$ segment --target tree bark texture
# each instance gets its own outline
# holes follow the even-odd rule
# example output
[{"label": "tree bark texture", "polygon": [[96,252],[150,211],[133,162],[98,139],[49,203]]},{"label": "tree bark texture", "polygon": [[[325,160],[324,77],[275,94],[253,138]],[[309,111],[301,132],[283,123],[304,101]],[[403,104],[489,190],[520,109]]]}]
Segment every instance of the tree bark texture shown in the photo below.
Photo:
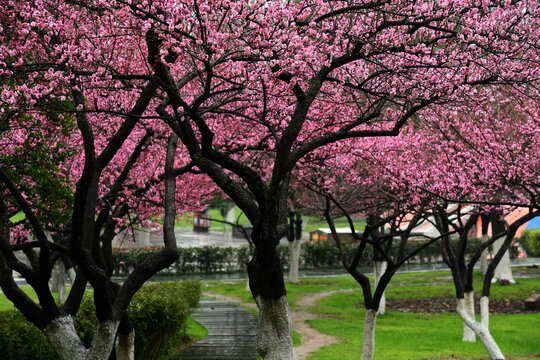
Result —
[{"label": "tree bark texture", "polygon": [[99,323],[96,330],[88,356],[88,360],[108,360],[113,348],[119,324],[119,321],[107,320]]},{"label": "tree bark texture", "polygon": [[258,352],[264,360],[292,360],[292,321],[291,321],[283,274],[278,255],[275,248],[265,248],[262,250],[259,248],[255,248],[253,257],[248,264],[249,285],[254,299],[259,309],[258,327],[255,344]]},{"label": "tree bark texture", "polygon": [[256,296],[255,300],[259,310],[258,325],[258,329],[255,342],[256,348],[261,357],[266,360],[293,360],[292,335],[292,323],[290,315],[287,297],[283,296],[277,299],[264,299],[260,296]]},{"label": "tree bark texture", "polygon": [[[387,262],[385,261],[374,261],[374,271],[375,283],[375,287],[376,289],[382,276],[386,270],[387,268]],[[385,292],[382,293],[379,303],[379,306],[377,311],[377,315],[384,315],[385,311],[385,307],[386,303],[385,298]]]},{"label": "tree bark texture", "polygon": [[474,331],[484,346],[488,354],[492,360],[505,360],[505,358],[489,331],[489,329],[482,324],[478,322],[473,318],[469,314],[466,303],[464,298],[458,298],[457,311],[462,320]]},{"label": "tree bark texture", "polygon": [[371,309],[367,309],[366,311],[364,324],[363,335],[363,344],[361,360],[372,360],[374,355],[375,343],[375,327],[376,323],[377,311]]},{"label": "tree bark texture", "polygon": [[[487,248],[482,251],[480,259],[480,270],[483,275],[485,275],[487,270],[488,263],[487,258],[488,253],[488,249]],[[482,235],[481,242],[483,244],[487,242],[488,242],[489,238],[486,233],[485,235]]]},{"label": "tree bark texture", "polygon": [[128,334],[124,334],[118,333],[116,341],[116,360],[134,360],[135,358],[134,354],[135,336],[135,331],[133,330]]},{"label": "tree bark texture", "polygon": [[481,321],[482,325],[486,328],[489,329],[489,297],[483,295],[480,299],[480,303]]},{"label": "tree bark texture", "polygon": [[[510,265],[509,251],[506,251],[500,261],[495,270],[495,273],[492,282],[500,280],[507,280],[511,283],[515,283]],[[494,252],[495,254],[499,251],[505,240],[505,236],[495,241],[494,246]]]},{"label": "tree bark texture", "polygon": [[[474,291],[464,292],[465,309],[468,313],[468,316],[473,319],[475,318],[474,303]],[[463,333],[462,342],[475,342],[476,338],[475,333],[464,321],[463,324]]]},{"label": "tree bark texture", "polygon": [[52,320],[43,330],[50,342],[63,360],[82,360],[86,359],[89,351],[84,346],[76,332],[71,316],[61,316]]},{"label": "tree bark texture", "polygon": [[292,283],[299,283],[299,267],[300,245],[300,240],[297,239],[293,241],[289,241],[288,246],[289,244],[289,276],[288,280]]}]

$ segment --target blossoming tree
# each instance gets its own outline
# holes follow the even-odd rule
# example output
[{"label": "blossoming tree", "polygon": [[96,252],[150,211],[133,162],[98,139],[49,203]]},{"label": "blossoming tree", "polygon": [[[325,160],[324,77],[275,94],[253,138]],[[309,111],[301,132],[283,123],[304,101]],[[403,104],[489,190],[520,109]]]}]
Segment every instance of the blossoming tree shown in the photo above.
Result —
[{"label": "blossoming tree", "polygon": [[[50,77],[73,83],[73,96],[82,85],[94,85],[101,90],[87,101],[75,100],[78,118],[88,109],[115,114],[129,114],[123,106],[139,95],[156,94],[159,100],[144,103],[145,113],[136,105],[136,118],[152,116],[152,127],[165,125],[175,133],[185,146],[194,165],[207,174],[243,211],[254,226],[252,237],[256,249],[248,267],[251,291],[259,309],[259,330],[256,342],[259,353],[266,359],[292,359],[291,324],[282,273],[275,248],[287,231],[287,191],[292,172],[298,162],[320,147],[347,139],[380,136],[395,136],[411,117],[436,103],[444,104],[475,96],[475,88],[508,81],[528,81],[536,75],[534,64],[538,57],[538,4],[525,1],[506,3],[483,1],[323,1],[167,1],[66,1],[52,3],[25,1],[2,4],[2,27],[9,28],[12,35],[3,37],[0,60],[5,65],[4,76],[23,71],[32,73],[50,69]],[[13,91],[15,97],[26,90],[17,85]]]}]

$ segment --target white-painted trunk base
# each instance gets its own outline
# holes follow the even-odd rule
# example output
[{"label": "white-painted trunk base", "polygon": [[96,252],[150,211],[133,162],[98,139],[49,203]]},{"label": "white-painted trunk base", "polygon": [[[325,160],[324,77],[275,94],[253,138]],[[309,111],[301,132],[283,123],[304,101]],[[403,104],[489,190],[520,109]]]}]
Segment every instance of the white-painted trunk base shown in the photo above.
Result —
[{"label": "white-painted trunk base", "polygon": [[[499,263],[495,269],[494,276],[491,282],[495,282],[501,280],[508,280],[511,284],[515,283],[510,265],[509,251],[506,251],[502,257]],[[495,241],[494,246],[494,253],[497,253],[503,244],[504,240],[504,237]]]},{"label": "white-painted trunk base", "polygon": [[[468,316],[473,319],[475,318],[474,301],[474,292],[466,292],[464,298],[466,311],[468,312]],[[472,329],[463,321],[463,333],[462,342],[476,342],[476,336],[474,330]]]},{"label": "white-painted trunk base", "polygon": [[287,297],[283,296],[278,299],[263,299],[258,295],[255,300],[259,310],[258,325],[258,329],[255,341],[256,349],[263,359],[268,360],[293,360],[292,339],[292,324]]},{"label": "white-painted trunk base", "polygon": [[58,275],[57,273],[58,280],[57,278],[58,284],[58,298],[57,296],[58,303],[62,304],[66,301],[67,297],[66,286],[65,282],[66,278],[66,272],[65,265],[63,261],[59,261],[58,264]]},{"label": "white-painted trunk base", "polygon": [[[385,261],[376,261],[375,260],[374,265],[375,289],[378,286],[380,279],[386,270],[387,268],[387,262]],[[385,296],[385,292],[383,292],[383,293],[380,300],[378,309],[377,314],[380,315],[384,315],[385,311],[386,303]]]},{"label": "white-painted trunk base", "polygon": [[[488,262],[487,258],[488,254],[488,250],[487,248],[482,251],[480,259],[480,270],[483,275],[485,275],[487,271]],[[486,234],[484,235],[482,235],[481,242],[482,244],[488,241],[489,239],[488,235]]]},{"label": "white-painted trunk base", "polygon": [[133,360],[135,359],[134,355],[135,351],[134,352],[135,336],[135,331],[133,331],[128,334],[118,334],[116,341],[116,360]]},{"label": "white-painted trunk base", "polygon": [[469,311],[467,310],[467,306],[464,299],[457,299],[457,311],[462,320],[472,329],[473,329],[485,348],[488,354],[492,360],[505,360],[505,358],[489,331],[483,324],[478,322],[473,318],[469,317]]},{"label": "white-painted trunk base", "polygon": [[69,316],[62,316],[55,319],[45,327],[44,332],[52,345],[63,360],[73,360],[86,359],[88,352],[77,334],[74,326],[73,319]]},{"label": "white-painted trunk base", "polygon": [[363,344],[361,360],[372,360],[374,355],[375,343],[375,329],[377,313],[375,310],[370,309],[366,311],[363,333]]},{"label": "white-painted trunk base", "polygon": [[295,240],[289,243],[289,274],[288,281],[294,283],[299,283],[299,266],[300,244],[300,240]]},{"label": "white-painted trunk base", "polygon": [[487,329],[489,329],[489,298],[485,296],[482,296],[480,299],[481,324]]},{"label": "white-painted trunk base", "polygon": [[89,354],[87,359],[98,360],[108,360],[113,348],[116,335],[119,324],[119,321],[108,320],[99,323],[95,332]]},{"label": "white-painted trunk base", "polygon": [[74,284],[76,276],[76,272],[74,268],[72,267],[68,269],[67,270],[67,274],[70,280],[72,286]]}]

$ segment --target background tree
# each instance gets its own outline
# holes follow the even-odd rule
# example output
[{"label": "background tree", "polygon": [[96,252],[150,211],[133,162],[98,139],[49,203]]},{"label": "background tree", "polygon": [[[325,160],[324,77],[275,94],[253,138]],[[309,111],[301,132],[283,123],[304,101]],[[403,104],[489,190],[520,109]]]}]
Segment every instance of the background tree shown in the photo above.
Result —
[{"label": "background tree", "polygon": [[[192,169],[176,151],[176,137],[170,139],[167,161],[165,155],[167,133],[156,134],[157,129],[142,120],[149,104],[158,101],[155,82],[142,79],[131,82],[109,78],[99,83],[80,78],[65,67],[65,51],[49,52],[46,45],[60,44],[64,41],[84,41],[85,34],[73,39],[62,13],[53,12],[50,21],[35,26],[20,20],[43,21],[41,12],[20,14],[11,4],[2,4],[2,56],[1,149],[2,163],[0,167],[2,228],[0,241],[1,285],[3,292],[30,321],[45,333],[63,359],[108,359],[118,330],[120,337],[127,336],[133,328],[124,313],[133,295],[149,277],[170,264],[178,257],[173,229],[177,203],[184,208],[205,200],[197,185],[190,184],[191,193],[176,191],[176,176]],[[131,219],[151,221],[161,215],[165,221],[164,249],[137,266],[121,286],[111,280],[113,268],[111,242],[116,233]],[[93,287],[97,318],[99,322],[91,348],[86,350],[73,326],[73,317],[78,311],[87,283]],[[70,259],[77,266],[77,275],[65,304],[56,305],[48,285],[54,263],[59,255]],[[34,302],[18,286],[13,279],[13,271],[17,271],[36,292],[39,302]],[[71,54],[75,59],[70,65],[92,70],[83,56]],[[10,214],[24,212],[24,219],[14,225],[9,222]],[[14,254],[22,249],[30,259],[28,265]],[[106,88],[116,88],[116,97],[101,97]],[[133,55],[130,47],[116,47],[112,51]],[[59,240],[53,241],[47,237],[46,230]],[[30,231],[35,240],[25,240]],[[79,14],[89,20],[85,11]],[[189,185],[185,179],[177,183]]]},{"label": "background tree", "polygon": [[[394,174],[387,172],[373,160],[375,155],[380,159],[393,154],[385,154],[380,141],[374,139],[372,143],[366,142],[362,150],[358,144],[350,143],[351,147],[342,154],[336,155],[334,151],[324,157],[321,150],[318,157],[318,166],[305,167],[299,170],[300,176],[309,190],[303,194],[304,206],[314,213],[323,213],[329,225],[333,240],[339,251],[342,264],[349,273],[361,286],[366,312],[364,325],[362,359],[373,359],[375,346],[375,327],[377,315],[384,314],[385,300],[384,293],[393,276],[401,266],[428,247],[434,245],[442,236],[413,233],[414,229],[426,221],[431,197],[420,199],[408,188],[397,188]],[[345,239],[336,230],[334,219],[341,216],[346,216],[351,231],[354,253],[348,252],[345,246]],[[368,247],[372,248],[374,271],[374,286],[360,267],[360,261]],[[363,216],[366,220],[366,228],[362,231],[355,228],[354,217]],[[411,238],[416,238],[416,246],[411,247]],[[391,138],[386,140],[392,142]]]},{"label": "background tree", "polygon": [[[398,182],[421,193],[435,196],[439,202],[434,208],[432,221],[442,234],[449,234],[452,228],[459,236],[457,243],[453,244],[447,235],[441,243],[444,260],[452,271],[458,304],[458,311],[464,322],[464,341],[474,341],[476,332],[492,359],[505,358],[488,331],[488,326],[490,286],[496,269],[520,227],[538,214],[539,187],[537,183],[539,158],[537,149],[538,109],[538,96],[536,88],[516,86],[500,88],[496,93],[485,89],[481,91],[486,101],[474,114],[466,111],[471,105],[466,101],[451,108],[434,112],[424,126],[395,139],[393,150],[401,156],[378,162],[394,175]],[[486,271],[480,304],[483,322],[479,323],[474,320],[473,271],[484,250],[497,241],[501,242]],[[492,223],[492,237],[483,241],[470,258],[465,258],[471,246],[470,233],[481,214]],[[501,217],[519,208],[527,209],[516,216],[513,222],[506,224]],[[446,119],[437,121],[436,114]]]}]

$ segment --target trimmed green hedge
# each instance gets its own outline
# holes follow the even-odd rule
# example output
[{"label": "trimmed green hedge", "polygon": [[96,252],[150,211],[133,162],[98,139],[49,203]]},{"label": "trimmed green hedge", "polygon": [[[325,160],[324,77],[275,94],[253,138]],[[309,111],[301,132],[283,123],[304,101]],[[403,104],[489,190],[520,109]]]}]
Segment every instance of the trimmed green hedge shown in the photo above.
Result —
[{"label": "trimmed green hedge", "polygon": [[129,305],[128,311],[130,318],[135,326],[135,358],[143,360],[170,359],[176,352],[180,345],[187,342],[186,327],[186,321],[190,313],[190,308],[198,305],[201,294],[201,289],[199,281],[185,281],[181,282],[165,282],[149,284],[140,289]]},{"label": "trimmed green hedge", "polygon": [[[197,248],[179,248],[180,257],[178,261],[162,272],[180,274],[202,272],[228,272],[245,270],[245,265],[249,260],[249,249],[245,247],[238,248],[205,246]],[[325,242],[308,242],[301,245],[300,264],[301,268],[328,268],[341,266],[339,251],[335,245]],[[127,274],[139,263],[152,253],[160,251],[160,248],[143,248],[139,249],[121,249],[113,252],[113,260],[116,274]],[[411,259],[407,263],[426,263],[442,261],[440,255],[440,250],[438,244],[433,244]],[[370,267],[373,263],[373,247],[367,246],[360,261],[360,267]],[[289,263],[289,252],[287,244],[276,247],[283,267],[288,269]],[[468,248],[469,255],[480,246],[480,239],[471,239]],[[407,253],[411,253],[424,243],[420,241],[413,241],[407,245]],[[348,254],[353,255],[356,249],[356,244],[346,244],[345,248]],[[398,247],[394,245],[390,255],[395,258]]]},{"label": "trimmed green hedge", "polygon": [[[181,345],[187,341],[186,334],[186,321],[192,307],[197,307],[201,294],[200,282],[195,281],[184,281],[180,282],[164,282],[147,284],[138,291],[132,300],[128,308],[128,313],[135,327],[135,349],[136,359],[152,360],[157,359],[170,359]],[[58,356],[44,334],[28,321],[24,317],[18,310],[8,310],[0,313],[0,358],[7,360],[59,360]],[[89,348],[97,323],[92,295],[85,296],[75,319],[75,327],[85,345]]]},{"label": "trimmed green hedge", "polygon": [[27,321],[23,315],[17,310],[0,311],[0,358],[6,360],[58,360],[59,357],[44,334],[31,323]]},{"label": "trimmed green hedge", "polygon": [[524,230],[521,235],[520,242],[527,254],[527,256],[534,257],[540,257],[540,229],[531,229],[529,230]]}]

